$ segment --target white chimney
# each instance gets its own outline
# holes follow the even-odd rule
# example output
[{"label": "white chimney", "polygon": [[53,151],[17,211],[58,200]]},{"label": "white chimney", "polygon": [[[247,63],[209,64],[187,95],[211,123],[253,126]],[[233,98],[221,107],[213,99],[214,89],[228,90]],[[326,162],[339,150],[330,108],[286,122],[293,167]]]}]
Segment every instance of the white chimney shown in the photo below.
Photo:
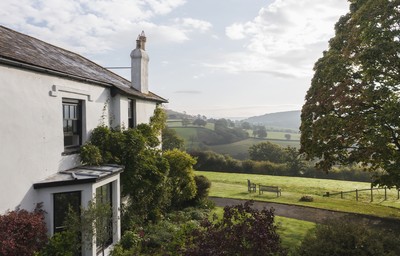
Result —
[{"label": "white chimney", "polygon": [[136,49],[133,50],[130,55],[131,57],[131,79],[132,87],[145,94],[149,93],[148,92],[148,64],[149,58],[145,50],[146,37],[143,30],[142,32],[138,37],[136,41]]}]

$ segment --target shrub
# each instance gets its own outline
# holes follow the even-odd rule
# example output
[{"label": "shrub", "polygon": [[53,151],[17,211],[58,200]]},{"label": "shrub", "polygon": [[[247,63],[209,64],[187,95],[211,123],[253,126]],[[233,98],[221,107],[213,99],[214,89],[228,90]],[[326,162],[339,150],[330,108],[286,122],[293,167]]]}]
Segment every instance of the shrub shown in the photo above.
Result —
[{"label": "shrub", "polygon": [[252,202],[246,202],[244,205],[228,206],[224,208],[224,212],[223,219],[213,223],[206,218],[202,223],[200,228],[193,231],[188,237],[184,250],[183,255],[240,255],[287,255],[281,245],[280,238],[276,231],[277,229],[274,223],[274,217],[273,210],[264,209],[260,211],[252,208]]},{"label": "shrub", "polygon": [[178,256],[183,248],[188,235],[193,230],[199,226],[199,221],[208,217],[208,212],[209,211],[190,207],[180,211],[176,211],[165,215],[164,219],[155,223],[147,223],[147,225],[143,227],[136,226],[135,231],[126,231],[122,237],[120,242],[115,246],[112,252],[111,256],[152,255],[174,255]]},{"label": "shrub", "polygon": [[80,245],[80,241],[76,238],[80,237],[75,233],[70,231],[62,231],[64,232],[57,233],[53,235],[54,236],[50,238],[49,242],[38,255],[39,256],[74,256],[79,251]]},{"label": "shrub", "polygon": [[397,235],[388,230],[383,231],[375,228],[372,228],[365,223],[348,219],[339,219],[337,220],[332,220],[325,224],[318,224],[315,229],[307,234],[298,250],[298,255],[307,256],[315,256],[348,255],[372,255],[377,256],[396,255],[400,255],[400,240]]},{"label": "shrub", "polygon": [[185,152],[175,149],[166,151],[163,155],[168,162],[170,168],[168,176],[171,186],[171,205],[175,207],[179,208],[186,202],[190,200],[195,197],[196,193],[196,185],[194,175],[193,166],[196,162],[195,159]]},{"label": "shrub", "polygon": [[43,247],[44,247],[48,239],[47,236],[47,229],[44,220],[44,212],[39,205],[32,213],[25,210],[19,210],[7,212],[6,214],[0,216],[0,255],[5,256],[12,256],[16,255],[23,256],[29,256],[37,252]]},{"label": "shrub", "polygon": [[211,181],[206,177],[202,175],[198,175],[194,177],[197,189],[196,196],[195,194],[194,200],[198,202],[205,200],[208,196],[209,194],[209,190],[211,186]]},{"label": "shrub", "polygon": [[314,200],[312,196],[302,196],[299,200],[299,201],[306,202],[313,202],[313,200]]},{"label": "shrub", "polygon": [[126,256],[137,255],[137,253],[136,252],[140,250],[139,245],[141,241],[141,239],[140,235],[132,231],[126,231],[121,238],[120,242],[116,245],[114,247],[111,253],[111,256]]},{"label": "shrub", "polygon": [[81,158],[81,162],[84,164],[93,165],[99,165],[103,162],[101,153],[99,148],[96,146],[89,143],[81,147],[81,151],[80,154]]}]

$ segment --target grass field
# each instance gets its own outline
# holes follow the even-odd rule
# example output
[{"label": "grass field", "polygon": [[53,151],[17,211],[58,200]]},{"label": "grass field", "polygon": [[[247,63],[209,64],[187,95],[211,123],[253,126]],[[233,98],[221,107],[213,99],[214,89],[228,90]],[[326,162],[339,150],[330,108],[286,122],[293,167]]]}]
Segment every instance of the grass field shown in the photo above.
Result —
[{"label": "grass field", "polygon": [[[285,134],[290,134],[291,136],[290,140],[294,140],[296,141],[300,140],[300,133],[293,133],[283,132],[267,131],[267,135],[266,139],[277,140],[287,140],[285,136]],[[250,134],[249,135],[253,137],[251,129],[246,131]]]},{"label": "grass field", "polygon": [[[346,195],[344,199],[340,199],[340,197],[322,197],[327,192],[335,192],[369,188],[371,184],[363,182],[355,182],[334,180],[291,177],[262,175],[210,172],[196,171],[196,175],[204,175],[212,181],[212,186],[210,192],[210,196],[266,201],[298,205],[348,212],[366,214],[382,217],[387,217],[400,218],[400,200],[397,200],[397,191],[393,190],[388,190],[388,200],[384,201],[384,190],[374,191],[374,200],[371,204],[368,197],[370,192],[360,193],[361,200],[357,203],[355,199],[355,194],[350,195]],[[258,184],[271,185],[279,186],[282,190],[282,196],[278,198],[274,193],[265,193],[261,195],[257,193],[248,193],[247,188],[247,178]],[[309,195],[314,198],[314,202],[300,202],[299,199],[305,195]]]},{"label": "grass field", "polygon": [[[242,159],[248,158],[248,150],[250,146],[263,142],[268,141],[279,145],[282,147],[287,147],[289,146],[299,148],[300,144],[299,140],[301,135],[298,133],[291,133],[291,140],[287,140],[285,137],[286,132],[279,132],[267,131],[268,135],[266,139],[262,139],[250,138],[240,141],[234,143],[210,146],[206,146],[211,150],[217,153],[222,154],[227,154],[235,158]],[[167,122],[167,126],[175,130],[179,136],[183,138],[185,142],[185,148],[188,149],[197,148],[200,142],[198,140],[198,133],[199,129],[205,129],[214,130],[214,123],[207,123],[206,127],[201,127],[189,125],[183,128],[181,119],[169,119]],[[252,132],[250,129],[248,132],[251,136]]]},{"label": "grass field", "polygon": [[300,142],[291,140],[292,141],[284,140],[273,140],[265,139],[267,140],[260,139],[250,138],[245,140],[244,140],[233,143],[220,145],[210,146],[209,147],[211,150],[217,153],[222,154],[227,154],[233,157],[242,155],[248,155],[248,150],[252,145],[268,141],[279,145],[284,148],[289,146],[299,148],[300,146]]}]

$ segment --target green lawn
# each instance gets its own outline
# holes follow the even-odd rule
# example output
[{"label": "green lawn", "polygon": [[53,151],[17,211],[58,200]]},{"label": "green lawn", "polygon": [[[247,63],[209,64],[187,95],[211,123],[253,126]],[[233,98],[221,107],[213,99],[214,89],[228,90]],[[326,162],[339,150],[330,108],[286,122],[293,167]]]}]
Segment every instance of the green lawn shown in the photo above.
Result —
[{"label": "green lawn", "polygon": [[278,227],[278,232],[280,236],[282,241],[282,245],[289,249],[289,255],[291,255],[291,252],[294,252],[295,248],[299,246],[307,233],[314,228],[315,228],[316,224],[312,222],[305,221],[294,219],[277,216],[275,216],[275,222]]},{"label": "green lawn", "polygon": [[[196,171],[196,175],[204,175],[212,181],[212,186],[210,192],[210,196],[266,201],[298,205],[302,205],[319,208],[348,212],[367,214],[383,217],[389,217],[400,218],[400,200],[397,200],[397,191],[393,190],[388,190],[388,200],[384,202],[383,197],[384,193],[382,189],[380,192],[374,191],[374,202],[369,202],[368,196],[369,192],[362,194],[359,202],[355,202],[355,195],[346,195],[343,200],[339,196],[326,198],[322,196],[326,192],[345,191],[359,189],[369,188],[371,184],[363,182],[356,182],[321,179],[317,179],[293,177],[230,173],[210,172]],[[271,185],[279,186],[282,190],[282,196],[278,198],[274,193],[265,193],[261,195],[257,193],[248,193],[247,188],[247,178],[258,184]],[[305,195],[309,195],[314,198],[314,202],[300,202],[299,199]]]},{"label": "green lawn", "polygon": [[[369,202],[369,192],[360,193],[361,201],[356,203],[354,195],[346,195],[343,200],[339,197],[328,198],[321,196],[326,192],[344,191],[367,188],[371,187],[369,183],[321,179],[260,175],[196,171],[196,175],[203,175],[209,178],[212,182],[210,196],[244,199],[251,199],[255,200],[306,206],[347,212],[367,214],[383,217],[387,217],[400,218],[400,200],[397,200],[397,191],[392,190],[388,190],[388,201],[383,200],[384,191],[374,191],[374,202]],[[309,231],[315,227],[315,223],[288,218],[276,216],[275,220],[284,247],[288,248],[290,256],[294,252],[295,248],[299,246],[304,237]],[[276,185],[282,188],[282,196],[277,198],[274,193],[264,193],[262,196],[257,193],[248,193],[247,188],[247,178],[258,184],[272,185]],[[314,198],[314,202],[300,202],[299,198],[304,195],[309,195]],[[220,217],[222,214],[222,208],[217,208],[216,211]]]}]

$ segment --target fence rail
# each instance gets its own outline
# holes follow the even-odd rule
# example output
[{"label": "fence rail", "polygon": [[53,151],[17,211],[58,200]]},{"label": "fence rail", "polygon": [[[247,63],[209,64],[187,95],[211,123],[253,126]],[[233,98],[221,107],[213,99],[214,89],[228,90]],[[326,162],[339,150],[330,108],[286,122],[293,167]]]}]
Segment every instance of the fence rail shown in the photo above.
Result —
[{"label": "fence rail", "polygon": [[[359,199],[359,192],[366,191],[371,191],[370,194],[371,202],[373,202],[373,196],[374,198],[373,191],[376,190],[384,190],[384,199],[386,202],[387,198],[387,187],[381,188],[376,188],[370,187],[372,188],[364,189],[359,189],[348,191],[343,191],[331,193],[330,192],[326,192],[323,196],[324,197],[328,197],[338,195],[340,195],[342,200],[344,194],[355,193],[356,197],[356,201],[360,200]],[[397,189],[397,200],[399,200],[400,198],[400,189]]]}]

